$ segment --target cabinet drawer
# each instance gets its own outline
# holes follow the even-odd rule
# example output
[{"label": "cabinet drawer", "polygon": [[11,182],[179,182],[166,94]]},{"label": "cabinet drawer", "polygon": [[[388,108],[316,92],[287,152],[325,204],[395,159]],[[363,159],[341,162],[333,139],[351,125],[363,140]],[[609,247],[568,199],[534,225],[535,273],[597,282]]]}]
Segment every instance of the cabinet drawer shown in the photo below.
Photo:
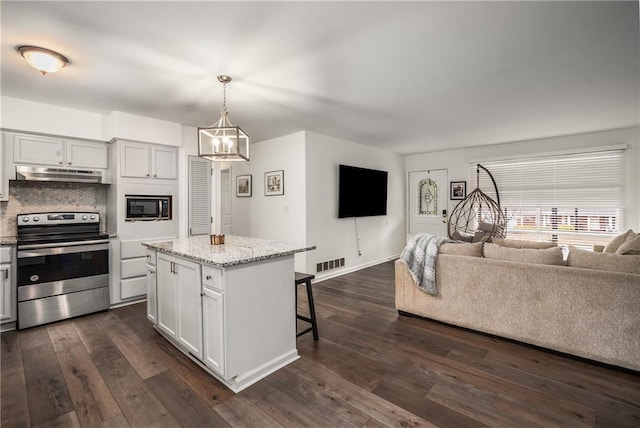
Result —
[{"label": "cabinet drawer", "polygon": [[120,275],[122,279],[136,277],[146,275],[146,258],[142,257],[133,259],[121,260],[121,275]]},{"label": "cabinet drawer", "polygon": [[140,240],[135,240],[121,241],[121,258],[124,259],[131,258],[144,257],[146,248],[141,243],[147,240],[143,239],[138,239]]},{"label": "cabinet drawer", "polygon": [[127,299],[136,297],[140,297],[146,295],[147,289],[147,279],[146,275],[141,277],[126,279],[120,281],[121,295],[121,299]]},{"label": "cabinet drawer", "polygon": [[2,247],[4,248],[0,248],[0,263],[10,263],[11,261],[12,251],[13,247]]},{"label": "cabinet drawer", "polygon": [[157,262],[156,255],[157,257],[157,255],[156,251],[148,249],[147,249],[145,253],[146,255],[146,264],[150,265],[151,266],[156,266]]},{"label": "cabinet drawer", "polygon": [[224,291],[224,286],[222,278],[222,270],[206,266],[202,266],[202,281],[204,288],[212,289],[222,291]]}]

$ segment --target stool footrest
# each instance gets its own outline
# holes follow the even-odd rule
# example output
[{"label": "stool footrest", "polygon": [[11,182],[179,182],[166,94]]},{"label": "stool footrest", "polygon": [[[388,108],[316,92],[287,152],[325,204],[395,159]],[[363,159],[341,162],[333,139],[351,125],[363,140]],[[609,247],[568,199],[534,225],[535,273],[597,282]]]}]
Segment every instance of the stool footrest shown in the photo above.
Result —
[{"label": "stool footrest", "polygon": [[310,327],[301,332],[296,334],[296,337],[300,337],[300,336],[310,332],[312,332],[313,329]]},{"label": "stool footrest", "polygon": [[313,324],[313,320],[312,322],[311,318],[301,315],[297,314],[296,317],[297,319],[308,322]]}]

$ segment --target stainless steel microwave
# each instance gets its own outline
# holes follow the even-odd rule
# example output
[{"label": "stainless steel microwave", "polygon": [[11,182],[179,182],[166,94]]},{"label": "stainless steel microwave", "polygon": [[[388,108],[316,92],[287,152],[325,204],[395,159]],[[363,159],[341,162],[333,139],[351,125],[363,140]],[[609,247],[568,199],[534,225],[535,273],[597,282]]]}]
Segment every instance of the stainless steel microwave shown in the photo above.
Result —
[{"label": "stainless steel microwave", "polygon": [[159,220],[171,220],[172,204],[172,196],[138,195],[125,195],[126,203],[126,221],[133,221],[144,220],[148,221]]}]

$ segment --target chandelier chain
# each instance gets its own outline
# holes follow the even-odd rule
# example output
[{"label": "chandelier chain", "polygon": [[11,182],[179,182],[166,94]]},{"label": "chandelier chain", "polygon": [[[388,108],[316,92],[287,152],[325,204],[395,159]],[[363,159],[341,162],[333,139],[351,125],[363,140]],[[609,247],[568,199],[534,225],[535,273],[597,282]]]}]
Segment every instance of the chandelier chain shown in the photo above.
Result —
[{"label": "chandelier chain", "polygon": [[225,82],[223,82],[223,102],[222,111],[226,112],[227,111],[226,100],[226,87],[227,83]]}]

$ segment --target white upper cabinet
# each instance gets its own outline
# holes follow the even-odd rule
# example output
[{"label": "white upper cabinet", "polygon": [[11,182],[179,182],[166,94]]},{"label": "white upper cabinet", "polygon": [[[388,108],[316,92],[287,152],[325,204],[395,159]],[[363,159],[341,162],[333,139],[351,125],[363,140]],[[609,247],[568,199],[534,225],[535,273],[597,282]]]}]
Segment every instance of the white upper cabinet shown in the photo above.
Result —
[{"label": "white upper cabinet", "polygon": [[123,143],[121,147],[121,176],[126,177],[150,177],[150,148],[148,145],[132,143]]},{"label": "white upper cabinet", "polygon": [[108,150],[106,144],[98,144],[76,141],[67,141],[66,150],[67,166],[107,169],[108,165]]},{"label": "white upper cabinet", "polygon": [[157,147],[153,146],[151,151],[152,159],[152,170],[154,178],[177,179],[177,150],[172,147]]},{"label": "white upper cabinet", "polygon": [[28,164],[97,169],[106,169],[108,165],[108,150],[107,145],[103,143],[61,139],[60,138],[21,134],[13,134],[13,161],[18,164]]},{"label": "white upper cabinet", "polygon": [[161,147],[138,143],[123,142],[121,148],[121,171],[120,175],[123,177],[144,178],[173,179],[177,179],[177,149],[173,147]]}]

